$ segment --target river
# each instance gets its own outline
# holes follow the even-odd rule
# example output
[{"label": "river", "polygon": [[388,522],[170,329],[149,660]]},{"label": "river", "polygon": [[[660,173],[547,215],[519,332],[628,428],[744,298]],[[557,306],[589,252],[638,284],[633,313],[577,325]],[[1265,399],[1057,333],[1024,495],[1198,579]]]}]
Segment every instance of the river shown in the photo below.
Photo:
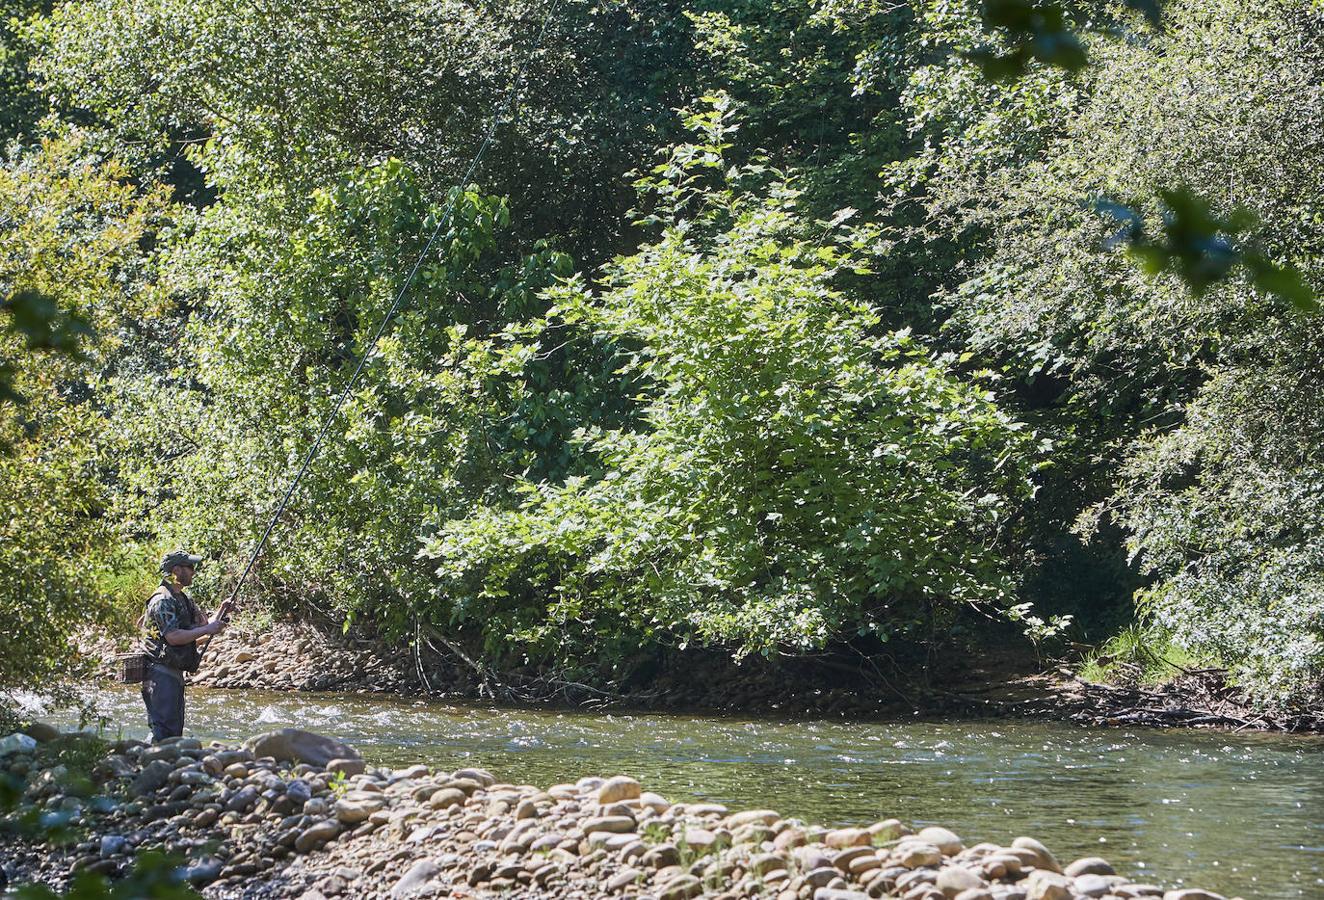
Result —
[{"label": "river", "polygon": [[[396,767],[421,761],[441,770],[480,764],[508,781],[546,786],[590,774],[630,774],[671,800],[704,799],[739,808],[767,808],[822,824],[865,823],[892,816],[916,825],[944,824],[970,843],[1029,834],[1042,840],[1065,861],[1087,855],[1104,856],[1124,874],[1170,887],[1196,886],[1246,898],[1324,898],[1324,738],[1243,733],[1088,729],[1064,724],[982,720],[855,723],[658,714],[631,715],[485,707],[376,696],[190,689],[188,734],[234,742],[256,732],[290,725],[330,734],[356,745],[371,762]],[[108,737],[147,735],[137,691],[116,685],[101,693],[98,706],[109,722]],[[58,715],[46,718],[68,727],[75,723]]]}]

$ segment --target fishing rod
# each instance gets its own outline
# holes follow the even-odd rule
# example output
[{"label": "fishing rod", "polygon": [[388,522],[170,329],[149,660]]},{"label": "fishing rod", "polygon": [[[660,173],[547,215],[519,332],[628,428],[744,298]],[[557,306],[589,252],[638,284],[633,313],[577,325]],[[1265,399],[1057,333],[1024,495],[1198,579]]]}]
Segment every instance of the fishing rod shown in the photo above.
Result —
[{"label": "fishing rod", "polygon": [[[541,24],[530,52],[521,62],[511,87],[501,107],[491,119],[482,142],[463,175],[449,193],[445,210],[418,255],[368,344],[348,382],[344,386],[284,493],[274,513],[262,533],[233,589],[218,611],[218,619],[225,622],[237,607],[240,590],[255,566],[275,527],[285,512],[302,480],[317,455],[330,428],[359,379],[380,340],[402,303],[423,263],[452,217],[457,203],[493,141],[497,127],[511,110],[520,95],[530,63],[541,47],[552,15],[559,6],[560,0],[551,0],[544,12]],[[211,646],[212,641],[208,641],[204,651]]]}]

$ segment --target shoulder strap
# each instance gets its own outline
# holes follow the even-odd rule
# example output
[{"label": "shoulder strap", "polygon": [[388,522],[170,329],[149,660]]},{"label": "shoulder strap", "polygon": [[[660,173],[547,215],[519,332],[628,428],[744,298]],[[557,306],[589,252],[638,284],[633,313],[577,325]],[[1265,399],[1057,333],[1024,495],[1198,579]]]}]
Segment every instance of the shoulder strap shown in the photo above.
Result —
[{"label": "shoulder strap", "polygon": [[189,612],[193,622],[196,626],[202,618],[202,611],[192,597],[181,589],[180,595]]},{"label": "shoulder strap", "polygon": [[137,629],[141,632],[147,630],[147,612],[152,601],[166,589],[163,583],[148,597],[144,603],[143,610],[136,623]]},{"label": "shoulder strap", "polygon": [[[163,660],[168,645],[163,633],[156,633],[154,637],[149,639],[148,653],[154,661],[159,663]],[[145,604],[143,613],[140,619],[143,627],[139,630],[146,630],[147,620],[147,609],[153,601],[159,597],[173,600],[173,595],[168,586],[163,581],[149,597]],[[153,622],[153,632],[156,630]]]}]

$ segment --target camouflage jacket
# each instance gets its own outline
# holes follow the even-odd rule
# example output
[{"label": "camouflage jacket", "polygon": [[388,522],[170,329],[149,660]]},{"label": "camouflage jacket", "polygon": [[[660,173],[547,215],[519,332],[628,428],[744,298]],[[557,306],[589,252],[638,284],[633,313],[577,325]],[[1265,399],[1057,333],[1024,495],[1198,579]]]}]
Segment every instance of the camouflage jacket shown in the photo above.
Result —
[{"label": "camouflage jacket", "polygon": [[164,644],[164,634],[179,629],[189,629],[201,624],[202,616],[196,604],[182,591],[178,591],[178,596],[163,582],[147,601],[144,624],[148,646],[157,653]]}]

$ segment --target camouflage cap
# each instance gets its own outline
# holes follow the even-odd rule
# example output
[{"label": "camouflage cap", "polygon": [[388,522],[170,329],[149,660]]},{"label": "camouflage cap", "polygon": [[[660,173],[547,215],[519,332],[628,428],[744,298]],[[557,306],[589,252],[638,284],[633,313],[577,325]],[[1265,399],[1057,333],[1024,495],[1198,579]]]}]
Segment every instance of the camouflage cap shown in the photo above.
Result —
[{"label": "camouflage cap", "polygon": [[174,566],[191,566],[196,567],[204,558],[200,555],[192,554],[182,549],[177,549],[165,555],[161,561],[161,572],[168,575]]}]

